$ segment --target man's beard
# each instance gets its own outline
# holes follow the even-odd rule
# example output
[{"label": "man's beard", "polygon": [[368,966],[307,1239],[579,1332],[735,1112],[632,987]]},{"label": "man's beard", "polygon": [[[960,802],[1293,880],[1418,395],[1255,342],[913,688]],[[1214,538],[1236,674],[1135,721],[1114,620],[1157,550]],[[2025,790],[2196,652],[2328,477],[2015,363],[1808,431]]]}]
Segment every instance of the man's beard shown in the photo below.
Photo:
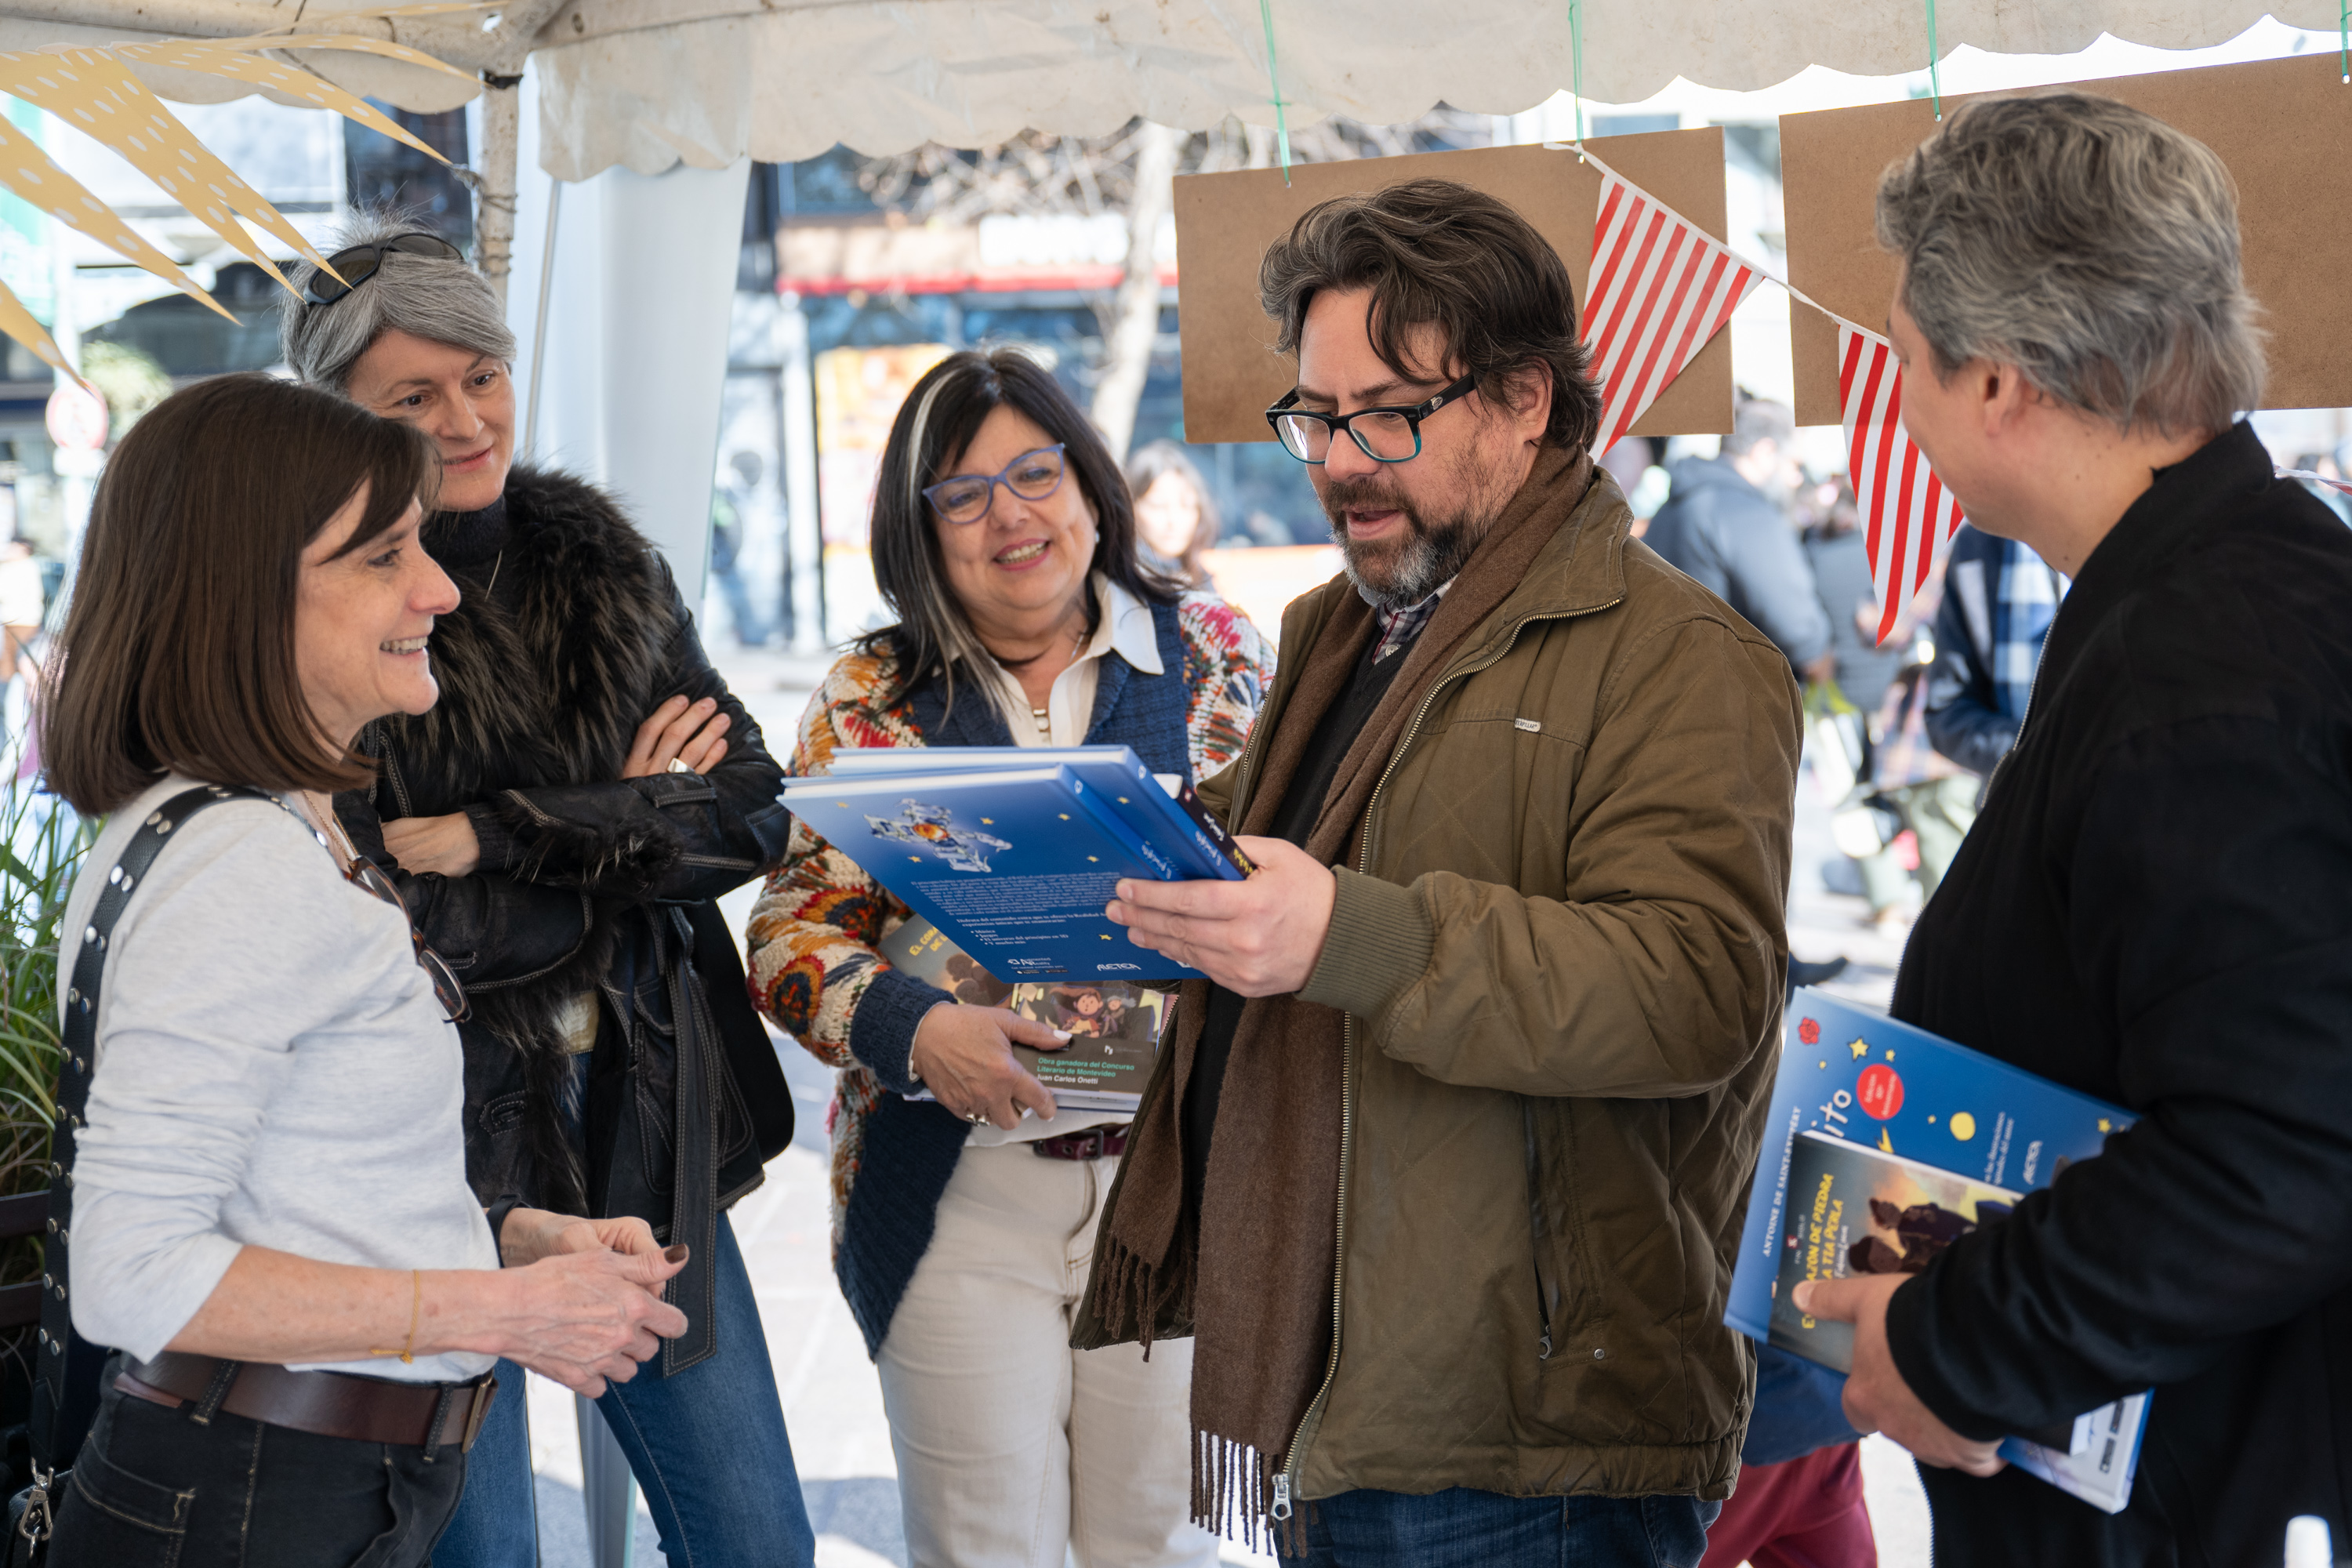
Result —
[{"label": "man's beard", "polygon": [[[1343,555],[1346,573],[1362,595],[1376,606],[1394,612],[1420,602],[1459,574],[1494,520],[1467,510],[1436,521],[1425,521],[1416,508],[1374,479],[1328,481],[1320,498]],[[1397,510],[1405,523],[1404,536],[1359,542],[1349,537],[1344,515],[1349,510]]]}]

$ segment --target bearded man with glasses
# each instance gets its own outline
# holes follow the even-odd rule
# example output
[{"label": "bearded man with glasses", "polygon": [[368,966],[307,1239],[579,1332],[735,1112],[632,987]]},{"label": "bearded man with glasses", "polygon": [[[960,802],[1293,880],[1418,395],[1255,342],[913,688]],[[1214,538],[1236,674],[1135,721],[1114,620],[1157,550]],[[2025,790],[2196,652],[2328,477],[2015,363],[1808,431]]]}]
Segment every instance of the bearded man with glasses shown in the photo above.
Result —
[{"label": "bearded man with glasses", "polygon": [[1507,205],[1454,183],[1421,181],[1320,205],[1267,252],[1259,283],[1299,383],[1268,415],[1323,501],[1348,570],[1288,608],[1278,675],[1243,757],[1200,788],[1261,867],[1246,883],[1122,883],[1111,911],[1138,942],[1212,976],[1186,985],[1101,1230],[1080,1344],[1192,1336],[1195,1507],[1203,1519],[1265,1516],[1285,1561],[1341,1565],[1696,1561],[1737,1471],[1753,1363],[1721,1312],[1778,1038],[1800,698],[1785,660],[1764,635],[1634,540],[1623,495],[1587,453],[1600,415],[1568,273],[1552,248]]}]

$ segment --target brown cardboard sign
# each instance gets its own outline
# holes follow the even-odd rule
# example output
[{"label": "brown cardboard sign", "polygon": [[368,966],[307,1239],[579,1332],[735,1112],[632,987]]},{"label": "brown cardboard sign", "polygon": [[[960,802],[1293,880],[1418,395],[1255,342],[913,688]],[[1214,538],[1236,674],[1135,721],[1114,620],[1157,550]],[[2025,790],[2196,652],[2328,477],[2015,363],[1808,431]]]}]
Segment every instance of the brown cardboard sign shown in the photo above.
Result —
[{"label": "brown cardboard sign", "polygon": [[[2284,408],[2352,405],[2352,312],[2345,309],[2343,258],[2352,247],[2352,89],[2343,85],[2335,52],[2275,60],[2195,68],[2070,84],[2135,106],[2210,145],[2237,183],[2246,285],[2263,309],[2270,365],[2263,406]],[[1882,332],[1896,275],[1895,263],[1874,241],[1874,196],[1881,173],[1937,129],[1930,102],[1909,101],[1781,116],[1780,128],[1790,282],[1826,308]],[[1799,306],[1791,311],[1797,419],[1801,425],[1839,423],[1836,330],[1822,314]]]},{"label": "brown cardboard sign", "polygon": [[[1516,146],[1292,166],[1288,185],[1276,169],[1180,177],[1175,186],[1185,435],[1189,442],[1272,440],[1263,411],[1295,385],[1295,362],[1272,351],[1276,330],[1259,307],[1256,282],[1261,257],[1307,209],[1327,199],[1427,177],[1455,180],[1509,202],[1558,249],[1570,272],[1580,307],[1584,303],[1601,180],[1599,170],[1571,151]],[[1594,139],[1588,143],[1596,156],[1717,239],[1725,237],[1726,205],[1722,131],[1709,128]],[[1728,331],[1718,332],[1631,429],[1640,435],[1726,433],[1731,429],[1733,374]]]}]

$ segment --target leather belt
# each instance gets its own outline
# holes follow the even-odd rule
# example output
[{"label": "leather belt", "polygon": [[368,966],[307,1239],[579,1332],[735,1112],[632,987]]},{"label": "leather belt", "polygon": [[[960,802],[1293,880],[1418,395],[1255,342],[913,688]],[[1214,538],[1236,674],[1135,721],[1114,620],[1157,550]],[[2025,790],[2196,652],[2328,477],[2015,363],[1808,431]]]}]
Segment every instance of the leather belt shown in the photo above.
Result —
[{"label": "leather belt", "polygon": [[1122,1153],[1129,1141],[1129,1127],[1127,1123],[1101,1126],[1082,1131],[1033,1141],[1031,1146],[1037,1157],[1077,1161],[1118,1156]]},{"label": "leather belt", "polygon": [[[497,1379],[489,1374],[468,1384],[404,1384],[324,1371],[295,1372],[275,1364],[229,1363],[209,1357],[168,1352],[147,1363],[131,1357],[114,1383],[122,1393],[169,1407],[210,1403],[218,1409],[256,1421],[320,1436],[431,1448],[453,1442],[470,1451],[497,1394]],[[226,1395],[216,1395],[214,1384],[225,1375],[229,1379]]]}]

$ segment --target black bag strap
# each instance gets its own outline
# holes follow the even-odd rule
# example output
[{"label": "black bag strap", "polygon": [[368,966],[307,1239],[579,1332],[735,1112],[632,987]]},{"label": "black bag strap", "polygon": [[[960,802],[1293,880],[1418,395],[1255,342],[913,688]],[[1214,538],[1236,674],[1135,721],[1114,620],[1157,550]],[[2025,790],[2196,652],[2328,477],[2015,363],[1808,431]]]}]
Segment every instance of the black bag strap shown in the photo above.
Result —
[{"label": "black bag strap", "polygon": [[83,929],[60,935],[60,968],[72,952],[53,1137],[40,1327],[27,1433],[37,1477],[70,1468],[96,1416],[100,1371],[110,1352],[83,1339],[71,1329],[68,1264],[72,1215],[72,1169],[78,1131],[82,1128],[96,1060],[96,1008],[107,948],[126,905],[176,828],[200,809],[237,798],[286,804],[266,791],[244,786],[201,785],[174,795],[149,814],[107,876],[107,883]]}]

